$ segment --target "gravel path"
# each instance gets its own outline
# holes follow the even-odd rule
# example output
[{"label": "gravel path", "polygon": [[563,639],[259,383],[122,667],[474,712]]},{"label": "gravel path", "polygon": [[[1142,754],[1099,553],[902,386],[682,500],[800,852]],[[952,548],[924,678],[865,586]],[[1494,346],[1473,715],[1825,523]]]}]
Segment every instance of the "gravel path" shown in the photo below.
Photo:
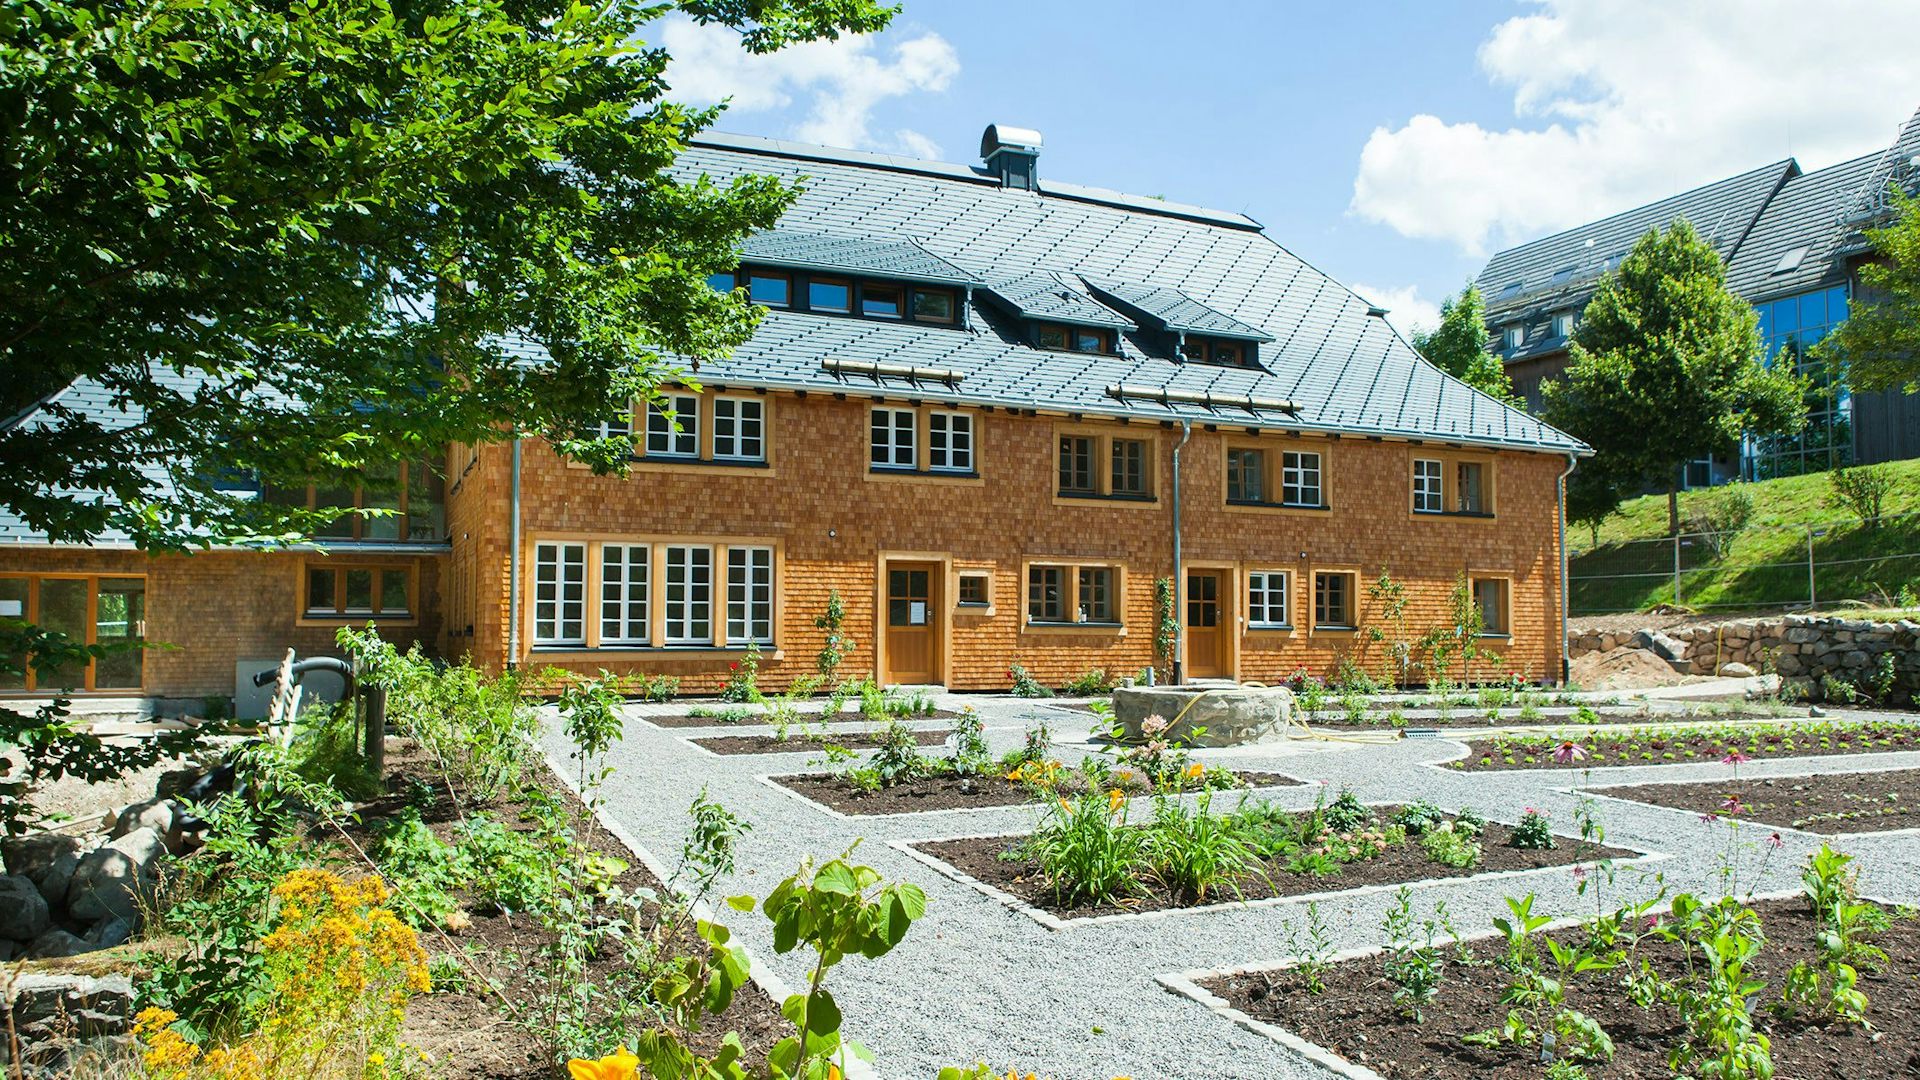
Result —
[{"label": "gravel path", "polygon": [[[852,1035],[876,1052],[880,1077],[930,1079],[941,1066],[979,1061],[1063,1080],[1329,1077],[1325,1068],[1161,988],[1156,974],[1276,962],[1288,957],[1287,929],[1305,920],[1305,902],[1145,917],[1052,930],[889,846],[890,842],[1027,830],[1040,812],[1031,806],[850,819],[837,817],[759,780],[764,775],[816,771],[817,753],[716,757],[688,744],[693,736],[766,730],[740,725],[666,730],[640,721],[649,713],[683,712],[685,705],[635,705],[624,741],[612,753],[606,813],[642,845],[670,860],[687,831],[684,810],[702,788],[755,826],[738,851],[740,871],[721,891],[763,896],[807,854],[829,858],[859,841],[857,857],[891,880],[914,880],[929,894],[929,912],[892,954],[875,962],[849,958],[831,981]],[[1451,811],[1469,805],[1491,817],[1512,821],[1525,805],[1548,812],[1562,835],[1573,835],[1580,773],[1512,771],[1461,775],[1433,766],[1464,753],[1455,740],[1433,739],[1380,744],[1334,742],[1201,751],[1197,758],[1350,787],[1366,801],[1432,800]],[[1730,833],[1690,812],[1602,800],[1595,803],[1609,843],[1662,855],[1641,865],[1680,888],[1708,887],[1720,880]],[[1416,915],[1445,899],[1463,933],[1486,932],[1505,895],[1538,892],[1536,911],[1567,915],[1592,910],[1593,900],[1576,897],[1569,870],[1552,868],[1516,877],[1443,882],[1416,890]],[[977,707],[995,754],[1018,745],[1032,717],[1047,717],[1064,761],[1078,760],[1089,717],[1020,699],[940,695],[942,708]],[[1859,856],[1869,893],[1894,901],[1920,904],[1920,837],[1882,834],[1837,845]],[[1751,828],[1736,839],[1739,892],[1796,890],[1800,865],[1819,840],[1790,831],[1762,874],[1763,833]],[[1337,949],[1377,944],[1391,892],[1324,898],[1319,907]],[[1919,752],[1748,763],[1742,777],[1920,766]],[[768,923],[757,914],[730,919],[738,940],[790,986],[804,981],[804,958],[773,956]],[[1723,778],[1728,768],[1715,764],[1593,769],[1593,785]],[[1319,790],[1312,786],[1269,791],[1263,796],[1291,809],[1311,808]],[[546,747],[558,766],[567,769],[563,740],[550,733]],[[1634,870],[1622,869],[1616,889],[1640,890]]]}]

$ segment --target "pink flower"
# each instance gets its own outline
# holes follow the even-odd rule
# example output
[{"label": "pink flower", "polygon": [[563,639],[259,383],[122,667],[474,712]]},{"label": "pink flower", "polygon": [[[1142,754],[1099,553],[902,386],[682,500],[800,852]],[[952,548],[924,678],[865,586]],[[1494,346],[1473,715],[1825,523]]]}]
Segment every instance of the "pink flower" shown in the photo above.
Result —
[{"label": "pink flower", "polygon": [[1585,759],[1587,755],[1585,751],[1572,741],[1564,741],[1553,753],[1553,758],[1556,763],[1564,765]]},{"label": "pink flower", "polygon": [[1750,760],[1749,756],[1736,749],[1729,752],[1726,756],[1721,759],[1722,763],[1736,766]]},{"label": "pink flower", "polygon": [[1737,815],[1743,811],[1744,807],[1737,794],[1729,794],[1722,803],[1722,810],[1731,815]]},{"label": "pink flower", "polygon": [[1720,816],[1716,813],[1707,812],[1699,815],[1701,822],[1710,824],[1717,821]]},{"label": "pink flower", "polygon": [[1784,847],[1784,840],[1779,832],[1773,832],[1767,839],[1766,843],[1776,850]]},{"label": "pink flower", "polygon": [[1142,734],[1150,737],[1164,731],[1170,726],[1168,721],[1162,716],[1155,714],[1144,718],[1141,725]]},{"label": "pink flower", "polygon": [[1572,869],[1572,874],[1575,882],[1584,881],[1587,875],[1587,870],[1585,866],[1576,864]]}]

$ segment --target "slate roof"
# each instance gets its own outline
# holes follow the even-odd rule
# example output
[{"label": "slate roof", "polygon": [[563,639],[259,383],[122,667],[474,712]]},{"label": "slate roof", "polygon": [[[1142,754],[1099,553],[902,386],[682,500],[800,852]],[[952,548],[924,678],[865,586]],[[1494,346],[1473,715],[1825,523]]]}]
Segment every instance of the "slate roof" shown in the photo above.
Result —
[{"label": "slate roof", "polygon": [[777,228],[751,236],[742,244],[741,253],[744,260],[772,266],[806,269],[838,269],[918,282],[962,286],[974,284],[976,277],[910,241],[892,241]]},{"label": "slate roof", "polygon": [[1094,292],[1138,313],[1163,330],[1211,335],[1263,342],[1273,340],[1271,335],[1200,303],[1176,289],[1164,286],[1139,285],[1102,278],[1086,278],[1086,283]]},{"label": "slate roof", "polygon": [[1137,325],[1120,313],[1103,305],[1088,294],[1080,283],[1057,271],[1036,270],[1023,273],[986,272],[982,276],[989,291],[1012,308],[1021,318],[1127,330],[1137,329]]},{"label": "slate roof", "polygon": [[[1245,216],[1052,181],[1042,178],[1038,192],[1006,189],[981,169],[734,135],[701,136],[677,162],[675,171],[688,180],[704,174],[721,183],[745,174],[772,174],[803,188],[777,229],[885,241],[910,241],[980,278],[992,292],[1019,292],[1037,317],[1066,319],[1065,310],[1126,320],[1074,287],[1072,278],[1175,291],[1221,319],[1185,308],[1169,308],[1170,316],[1269,338],[1260,355],[1267,371],[1181,363],[1124,333],[1114,356],[1043,351],[1028,346],[1018,326],[977,291],[967,330],[771,310],[753,339],[730,357],[701,365],[700,378],[707,384],[915,394],[932,400],[1056,409],[1095,415],[1177,418],[1294,430],[1374,434],[1561,452],[1585,449],[1578,441],[1439,372],[1416,354],[1365,301],[1283,248]],[[1107,388],[1120,383],[1164,389],[1235,394],[1297,402],[1296,413],[1226,411],[1110,397]],[[963,376],[950,387],[823,370],[827,358],[949,369]],[[1054,281],[1074,296],[1061,299]]]},{"label": "slate roof", "polygon": [[[1809,291],[1819,286],[1846,280],[1848,270],[1840,243],[1847,231],[1842,220],[1848,203],[1865,184],[1882,155],[1877,153],[1793,177],[1774,195],[1727,266],[1727,287],[1752,302]],[[1797,263],[1783,268],[1783,256],[1802,251]]]},{"label": "slate roof", "polygon": [[1526,324],[1526,338],[1519,349],[1504,353],[1509,363],[1565,348],[1565,342],[1551,335],[1552,314],[1582,309],[1592,295],[1601,274],[1612,267],[1650,229],[1665,228],[1678,218],[1686,218],[1727,259],[1734,253],[1779,187],[1800,171],[1792,159],[1776,162],[1687,192],[1499,252],[1489,262],[1476,281],[1486,303],[1489,325]]}]

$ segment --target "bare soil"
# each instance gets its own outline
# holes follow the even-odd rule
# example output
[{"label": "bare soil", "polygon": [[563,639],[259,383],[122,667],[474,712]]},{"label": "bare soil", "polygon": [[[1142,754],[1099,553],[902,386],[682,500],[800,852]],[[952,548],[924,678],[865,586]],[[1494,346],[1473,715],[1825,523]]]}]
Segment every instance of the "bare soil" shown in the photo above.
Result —
[{"label": "bare soil", "polygon": [[[1499,1026],[1507,1011],[1500,1001],[1511,980],[1503,968],[1493,963],[1501,947],[1480,941],[1471,947],[1472,964],[1448,963],[1435,1001],[1423,1009],[1423,1023],[1404,1017],[1395,1006],[1378,957],[1342,962],[1323,974],[1324,993],[1308,993],[1305,979],[1294,970],[1213,978],[1202,985],[1248,1015],[1283,1028],[1393,1080],[1537,1080],[1544,1073],[1535,1049],[1469,1047],[1462,1037]],[[1766,982],[1753,1010],[1759,1029],[1770,1037],[1774,1075],[1784,1080],[1885,1080],[1920,1076],[1920,1003],[1911,989],[1920,977],[1920,937],[1901,924],[1876,942],[1890,954],[1883,970],[1862,973],[1858,987],[1869,997],[1867,1016],[1874,1030],[1777,1018],[1772,1012],[1787,970],[1796,962],[1817,960],[1814,939],[1818,924],[1802,899],[1756,904],[1767,942],[1746,973]],[[1684,1037],[1684,1026],[1672,1006],[1638,1009],[1620,990],[1617,973],[1588,972],[1569,981],[1566,1004],[1598,1022],[1612,1038],[1617,1054],[1611,1063],[1585,1067],[1595,1080],[1667,1080],[1667,1051]],[[1677,947],[1651,940],[1642,950],[1663,978],[1679,978],[1685,970]]]},{"label": "bare soil", "polygon": [[[1027,787],[996,776],[961,778],[948,775],[923,778],[870,792],[862,791],[835,772],[774,778],[776,783],[844,814],[863,816],[911,813],[950,809],[969,809],[1021,804],[1036,798]],[[1246,788],[1298,787],[1304,782],[1282,774],[1263,772],[1238,772],[1234,774]]]},{"label": "bare soil", "polygon": [[[1500,871],[1538,869],[1603,858],[1630,858],[1637,853],[1619,848],[1582,846],[1560,837],[1556,848],[1540,850],[1509,847],[1512,830],[1503,824],[1488,823],[1481,838],[1482,858],[1474,867],[1454,868],[1430,860],[1416,838],[1391,847],[1377,857],[1340,865],[1331,875],[1290,872],[1280,858],[1264,859],[1255,872],[1238,879],[1236,887],[1198,898],[1179,895],[1144,873],[1137,892],[1118,903],[1061,902],[1046,884],[1038,863],[1020,852],[1028,836],[1008,836],[919,843],[914,846],[972,877],[1062,918],[1176,909],[1237,900],[1255,900],[1343,890],[1370,885],[1406,883],[1430,879],[1464,877]],[[1382,821],[1388,820],[1397,808],[1377,808]]]},{"label": "bare soil", "polygon": [[[652,715],[641,717],[647,722],[663,728],[702,728],[736,726],[765,726],[769,721],[765,713],[755,712],[746,718],[734,721],[712,716],[695,716],[688,714]],[[844,712],[829,716],[821,710],[804,710],[799,713],[799,722],[810,723],[835,722],[851,722],[863,720],[865,716],[858,712]],[[936,710],[930,713],[908,718],[914,720],[950,720],[958,717],[959,713],[948,710]]]},{"label": "bare soil", "polygon": [[1601,653],[1588,653],[1574,659],[1569,666],[1569,678],[1571,682],[1586,689],[1603,691],[1641,689],[1679,685],[1696,680],[1693,676],[1681,674],[1650,650],[1624,647]]},{"label": "bare soil", "polygon": [[1798,758],[1920,749],[1920,724],[1868,721],[1855,724],[1792,729],[1736,728],[1725,731],[1593,732],[1567,740],[1580,750],[1581,758],[1557,761],[1554,753],[1563,742],[1545,738],[1471,740],[1467,757],[1447,766],[1464,771],[1527,769],[1555,769],[1579,771],[1603,766],[1719,762],[1736,750],[1752,759]]},{"label": "bare soil", "polygon": [[1607,796],[1697,812],[1731,815],[1760,824],[1825,834],[1879,832],[1920,827],[1920,769],[1806,776],[1753,778],[1694,784],[1663,784],[1591,789]]},{"label": "bare soil", "polygon": [[[717,736],[690,740],[695,744],[720,755],[740,755],[818,751],[830,745],[850,750],[875,749],[881,745],[881,732],[792,733],[784,740],[772,735]],[[922,746],[936,746],[944,744],[951,729],[914,730],[915,741]]]}]

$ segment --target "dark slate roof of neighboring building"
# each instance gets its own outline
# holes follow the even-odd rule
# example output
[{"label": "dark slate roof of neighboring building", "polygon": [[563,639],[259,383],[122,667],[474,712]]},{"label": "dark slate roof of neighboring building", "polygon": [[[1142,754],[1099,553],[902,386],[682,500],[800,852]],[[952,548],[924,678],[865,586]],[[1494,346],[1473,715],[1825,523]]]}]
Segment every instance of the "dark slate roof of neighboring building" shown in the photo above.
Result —
[{"label": "dark slate roof of neighboring building", "polygon": [[[1245,216],[1041,179],[1039,192],[1008,189],[978,168],[732,135],[706,135],[682,156],[675,169],[688,179],[704,174],[719,182],[752,173],[799,182],[803,190],[777,229],[914,243],[982,279],[996,295],[1030,274],[1057,281],[1074,297],[1053,300],[1089,316],[1104,305],[1071,286],[1071,277],[1175,291],[1221,317],[1216,332],[1234,324],[1269,340],[1259,355],[1265,371],[1177,361],[1125,333],[1117,356],[1033,349],[997,306],[974,303],[966,330],[770,310],[754,338],[729,357],[701,365],[700,378],[710,384],[917,394],[935,400],[1311,431],[1362,433],[1561,452],[1585,449],[1578,441],[1441,373],[1423,360],[1361,298],[1281,247]],[[1110,396],[1114,384],[1196,393],[1236,394],[1297,403],[1297,413],[1231,410]],[[828,359],[952,370],[958,381],[935,386],[824,369]],[[1064,318],[1060,311],[1035,307],[1034,318]]]},{"label": "dark slate roof of neighboring building", "polygon": [[1847,231],[1842,220],[1848,203],[1866,183],[1882,155],[1876,153],[1791,178],[1774,195],[1727,265],[1727,287],[1750,302],[1802,292],[1847,278],[1846,260],[1839,247]]},{"label": "dark slate roof of neighboring building", "polygon": [[1503,353],[1510,362],[1564,349],[1566,342],[1551,335],[1551,317],[1556,312],[1582,309],[1590,298],[1601,274],[1616,264],[1642,235],[1684,217],[1726,258],[1731,256],[1781,184],[1800,171],[1791,159],[1770,164],[1684,193],[1502,251],[1492,258],[1477,279],[1492,325],[1524,323],[1527,337],[1519,349]]}]

